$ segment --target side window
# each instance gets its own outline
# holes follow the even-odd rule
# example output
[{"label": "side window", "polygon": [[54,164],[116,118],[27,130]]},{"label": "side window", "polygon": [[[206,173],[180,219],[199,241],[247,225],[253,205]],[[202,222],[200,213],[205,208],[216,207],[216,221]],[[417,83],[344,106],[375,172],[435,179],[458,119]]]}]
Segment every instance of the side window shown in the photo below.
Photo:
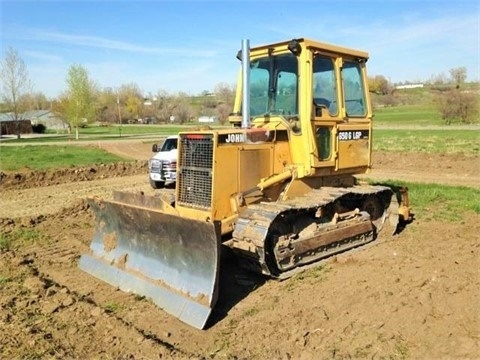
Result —
[{"label": "side window", "polygon": [[330,58],[316,55],[313,61],[313,101],[316,106],[322,106],[326,107],[331,115],[336,115],[338,112],[338,106],[336,84],[333,60]]},{"label": "side window", "polygon": [[347,116],[365,116],[366,113],[364,87],[362,81],[360,65],[358,63],[354,62],[345,61],[343,65],[342,72],[343,87],[345,96],[345,105]]},{"label": "side window", "polygon": [[320,160],[328,160],[331,156],[331,151],[332,147],[331,140],[331,127],[325,126],[317,126],[316,129],[316,143],[318,152],[318,156]]}]

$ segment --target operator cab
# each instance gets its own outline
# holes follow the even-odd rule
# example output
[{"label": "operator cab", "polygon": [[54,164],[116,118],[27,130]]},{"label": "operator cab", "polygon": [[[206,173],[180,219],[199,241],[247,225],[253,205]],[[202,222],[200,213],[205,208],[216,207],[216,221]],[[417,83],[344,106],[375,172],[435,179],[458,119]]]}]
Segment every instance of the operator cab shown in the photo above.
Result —
[{"label": "operator cab", "polygon": [[[277,127],[290,129],[291,146],[299,149],[296,154],[304,159],[292,159],[294,163],[304,163],[304,170],[299,172],[309,176],[323,168],[334,168],[336,172],[364,173],[371,164],[371,123],[372,115],[369,103],[366,70],[367,53],[360,51],[304,39],[295,39],[290,41],[251,49],[250,54],[249,98],[250,102],[250,127],[265,127],[277,123]],[[241,101],[236,102],[230,121],[235,126],[240,126]],[[305,154],[311,154],[308,164],[304,162]]]}]

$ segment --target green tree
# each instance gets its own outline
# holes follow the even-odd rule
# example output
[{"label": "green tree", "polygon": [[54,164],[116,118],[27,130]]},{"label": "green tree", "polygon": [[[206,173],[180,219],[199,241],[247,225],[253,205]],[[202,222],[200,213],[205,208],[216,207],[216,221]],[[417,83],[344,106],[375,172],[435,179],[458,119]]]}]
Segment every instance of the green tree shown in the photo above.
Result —
[{"label": "green tree", "polygon": [[7,50],[6,57],[1,62],[1,66],[0,70],[2,87],[2,97],[10,114],[15,123],[17,138],[20,138],[21,128],[20,130],[21,113],[28,110],[21,105],[25,105],[25,102],[20,101],[23,96],[31,91],[31,84],[28,75],[27,67],[15,49],[10,48]]},{"label": "green tree", "polygon": [[122,120],[138,119],[140,117],[142,109],[143,99],[142,93],[139,87],[136,83],[130,83],[128,84],[123,84],[118,90],[118,94],[119,104],[121,111],[121,116]]},{"label": "green tree", "polygon": [[69,68],[66,81],[68,86],[67,95],[67,102],[65,110],[65,115],[71,128],[75,128],[76,137],[77,141],[79,137],[78,128],[87,124],[95,120],[95,106],[94,102],[95,96],[95,85],[89,78],[88,70],[81,65],[73,65]]},{"label": "green tree", "polygon": [[389,82],[384,76],[380,75],[376,75],[375,77],[369,77],[368,80],[369,90],[377,94],[385,95],[391,93],[393,88]]}]

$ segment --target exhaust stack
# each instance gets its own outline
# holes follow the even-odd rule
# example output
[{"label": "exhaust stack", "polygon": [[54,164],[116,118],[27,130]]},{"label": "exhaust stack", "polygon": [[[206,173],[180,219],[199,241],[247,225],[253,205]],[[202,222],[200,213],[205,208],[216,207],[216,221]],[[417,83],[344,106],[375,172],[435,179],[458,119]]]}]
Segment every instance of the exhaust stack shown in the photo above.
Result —
[{"label": "exhaust stack", "polygon": [[242,123],[241,128],[250,128],[250,48],[248,39],[244,39],[242,42],[241,60],[242,62]]}]

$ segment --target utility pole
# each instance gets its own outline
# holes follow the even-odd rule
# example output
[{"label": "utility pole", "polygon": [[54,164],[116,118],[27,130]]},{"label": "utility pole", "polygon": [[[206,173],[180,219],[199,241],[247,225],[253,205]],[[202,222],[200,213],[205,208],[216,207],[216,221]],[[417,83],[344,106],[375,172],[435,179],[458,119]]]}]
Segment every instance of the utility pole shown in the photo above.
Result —
[{"label": "utility pole", "polygon": [[117,106],[118,110],[119,124],[119,135],[121,138],[122,134],[122,121],[121,117],[120,100],[118,94],[117,97]]}]

